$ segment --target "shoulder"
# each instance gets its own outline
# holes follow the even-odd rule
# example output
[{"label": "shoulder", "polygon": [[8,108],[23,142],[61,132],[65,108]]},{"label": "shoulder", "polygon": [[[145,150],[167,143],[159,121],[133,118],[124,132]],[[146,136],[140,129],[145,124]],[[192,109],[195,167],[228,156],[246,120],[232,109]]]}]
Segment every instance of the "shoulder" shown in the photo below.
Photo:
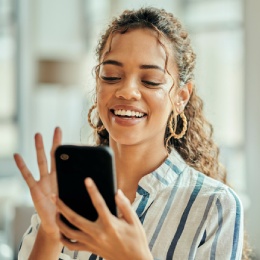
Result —
[{"label": "shoulder", "polygon": [[197,189],[196,200],[196,205],[204,204],[205,208],[209,207],[208,214],[209,212],[209,217],[213,215],[220,217],[221,215],[225,219],[232,219],[235,225],[239,225],[243,220],[244,211],[243,210],[243,206],[240,199],[238,195],[232,188],[227,185],[204,174],[188,166],[183,173],[183,177],[184,181],[183,186],[187,185],[188,182],[194,194]]},{"label": "shoulder", "polygon": [[179,154],[176,151],[170,154],[172,155],[168,158],[173,162],[174,165],[178,167],[179,171],[179,179],[178,188],[179,192],[183,193],[190,197],[196,197],[196,200],[214,200],[211,202],[221,203],[222,206],[231,209],[238,210],[242,211],[242,204],[236,192],[232,188],[218,180],[212,178],[197,170],[190,166],[181,158]]},{"label": "shoulder", "polygon": [[235,198],[237,198],[237,196],[233,190],[228,186],[220,181],[212,178],[199,171],[192,167],[188,165],[176,150],[172,150],[168,158],[168,160],[172,163],[171,167],[183,180],[182,179],[182,183],[185,187],[187,185],[193,187],[194,185],[198,189],[204,188],[203,189],[203,191],[206,192],[208,191],[209,193],[213,192],[217,194],[222,195],[226,194],[227,196],[231,196]]}]

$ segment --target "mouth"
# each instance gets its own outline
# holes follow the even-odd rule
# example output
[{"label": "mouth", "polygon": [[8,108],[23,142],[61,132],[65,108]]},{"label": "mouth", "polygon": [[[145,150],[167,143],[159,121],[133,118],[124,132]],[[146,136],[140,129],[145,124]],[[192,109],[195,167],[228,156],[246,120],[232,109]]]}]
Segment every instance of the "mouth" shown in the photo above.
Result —
[{"label": "mouth", "polygon": [[146,113],[130,110],[119,109],[115,110],[111,109],[113,110],[110,110],[115,116],[123,118],[142,118],[148,115]]}]

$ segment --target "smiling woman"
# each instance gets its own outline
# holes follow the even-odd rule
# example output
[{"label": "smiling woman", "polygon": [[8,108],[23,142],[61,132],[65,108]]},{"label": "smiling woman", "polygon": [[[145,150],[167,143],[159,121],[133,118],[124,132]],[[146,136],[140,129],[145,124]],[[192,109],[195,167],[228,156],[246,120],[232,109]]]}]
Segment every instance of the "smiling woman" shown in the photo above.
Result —
[{"label": "smiling woman", "polygon": [[[94,223],[76,214],[54,195],[57,189],[56,184],[53,152],[61,142],[61,131],[58,127],[54,133],[51,170],[49,174],[41,136],[37,134],[35,138],[37,155],[41,178],[36,182],[19,155],[15,155],[16,163],[29,187],[37,212],[32,219],[32,223],[24,237],[19,254],[20,259],[99,259],[149,259],[241,259],[243,246],[243,208],[237,194],[226,185],[226,174],[218,159],[218,148],[212,140],[212,127],[204,117],[202,108],[203,103],[196,93],[194,78],[195,55],[192,49],[188,35],[179,22],[171,13],[154,8],[143,8],[136,11],[126,11],[113,21],[101,39],[97,48],[98,64],[96,68],[96,101],[89,113],[89,122],[95,130],[97,145],[108,145],[114,150],[118,189],[115,197],[117,206],[120,213],[118,218],[111,214],[92,180],[86,179],[86,188],[98,213],[98,218]],[[55,217],[56,210],[65,216],[78,230],[71,229]],[[91,114],[96,109],[96,125]]]},{"label": "smiling woman", "polygon": [[[166,64],[166,53],[158,41],[155,32],[149,29],[136,29],[123,34],[115,34],[105,48],[102,57],[97,84],[97,101],[99,114],[100,118],[110,135],[110,146],[113,147],[117,143],[128,145],[134,145],[138,144],[142,147],[150,144],[152,138],[155,147],[164,147],[163,141],[168,118],[173,108],[172,104],[177,97],[173,96],[174,77],[176,78],[176,70],[172,64]],[[139,117],[131,115],[137,112]]]}]

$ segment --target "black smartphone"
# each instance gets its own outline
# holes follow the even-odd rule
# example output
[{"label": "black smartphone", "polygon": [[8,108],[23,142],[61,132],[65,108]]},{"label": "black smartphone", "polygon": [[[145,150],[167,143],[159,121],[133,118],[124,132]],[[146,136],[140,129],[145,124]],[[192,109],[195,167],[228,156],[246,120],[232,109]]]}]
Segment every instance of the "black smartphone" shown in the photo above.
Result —
[{"label": "black smartphone", "polygon": [[[113,152],[108,146],[88,146],[66,145],[61,145],[57,147],[55,153],[56,169],[58,189],[58,196],[63,202],[75,212],[89,220],[94,221],[96,220],[98,216],[97,212],[92,203],[85,186],[84,181],[87,177],[91,177],[95,183],[104,199],[109,209],[113,215],[117,216],[117,212],[115,200],[116,186],[116,181]],[[69,226],[74,229],[78,229],[68,221],[65,217],[61,215],[61,219]]]}]

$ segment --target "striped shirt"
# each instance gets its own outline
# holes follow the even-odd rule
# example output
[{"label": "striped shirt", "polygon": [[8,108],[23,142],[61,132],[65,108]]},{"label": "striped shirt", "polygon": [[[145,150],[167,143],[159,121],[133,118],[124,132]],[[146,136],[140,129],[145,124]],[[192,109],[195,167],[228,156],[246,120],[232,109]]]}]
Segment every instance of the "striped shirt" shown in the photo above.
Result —
[{"label": "striped shirt", "polygon": [[[161,166],[151,173],[145,176],[140,180],[136,194],[136,197],[132,207],[136,212],[145,230],[150,249],[155,260],[170,259],[196,259],[200,260],[209,259],[230,260],[241,259],[242,255],[243,237],[243,211],[241,203],[234,191],[222,183],[206,176],[186,164],[176,151],[172,151],[171,153]],[[18,259],[23,260],[27,259],[30,253],[35,240],[40,222],[38,215],[36,214],[32,216],[31,225],[28,229],[23,238],[20,249]],[[60,260],[81,259],[97,260],[103,259],[89,252],[70,251],[64,247],[59,257]]]}]

